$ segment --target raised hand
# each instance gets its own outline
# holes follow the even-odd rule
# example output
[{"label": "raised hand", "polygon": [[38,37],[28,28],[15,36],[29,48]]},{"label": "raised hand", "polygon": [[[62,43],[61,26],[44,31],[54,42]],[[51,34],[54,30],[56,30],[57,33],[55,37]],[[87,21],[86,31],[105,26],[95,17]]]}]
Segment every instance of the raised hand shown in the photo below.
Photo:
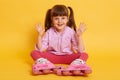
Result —
[{"label": "raised hand", "polygon": [[39,22],[37,26],[36,24],[36,27],[35,27],[39,34],[40,35],[42,35],[44,33],[44,29],[43,29],[41,24]]},{"label": "raised hand", "polygon": [[85,23],[80,23],[79,27],[77,31],[77,35],[79,36],[82,35],[83,31],[84,33],[86,29],[86,27]]}]

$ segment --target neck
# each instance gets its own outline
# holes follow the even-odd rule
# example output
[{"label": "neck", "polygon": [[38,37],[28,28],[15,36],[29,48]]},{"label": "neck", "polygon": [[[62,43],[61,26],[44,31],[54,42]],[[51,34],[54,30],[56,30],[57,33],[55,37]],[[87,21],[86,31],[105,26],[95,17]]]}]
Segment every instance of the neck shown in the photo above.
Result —
[{"label": "neck", "polygon": [[55,29],[56,32],[60,34],[62,34],[64,32],[65,28],[61,30],[57,29]]}]

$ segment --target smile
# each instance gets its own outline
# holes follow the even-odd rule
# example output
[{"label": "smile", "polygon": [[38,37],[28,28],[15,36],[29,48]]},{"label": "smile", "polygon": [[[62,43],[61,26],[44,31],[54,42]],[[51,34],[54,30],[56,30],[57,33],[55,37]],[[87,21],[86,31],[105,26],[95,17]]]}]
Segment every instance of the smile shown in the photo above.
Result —
[{"label": "smile", "polygon": [[62,26],[64,24],[57,24],[58,26]]}]

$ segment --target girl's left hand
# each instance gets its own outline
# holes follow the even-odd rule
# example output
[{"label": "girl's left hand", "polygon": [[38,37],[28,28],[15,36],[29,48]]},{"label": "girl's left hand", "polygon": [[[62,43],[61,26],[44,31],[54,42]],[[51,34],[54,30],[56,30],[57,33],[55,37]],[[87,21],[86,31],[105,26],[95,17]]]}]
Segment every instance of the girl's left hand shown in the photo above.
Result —
[{"label": "girl's left hand", "polygon": [[81,34],[82,36],[83,31],[84,33],[86,29],[86,24],[84,23],[80,23],[79,27],[77,31],[78,38]]}]

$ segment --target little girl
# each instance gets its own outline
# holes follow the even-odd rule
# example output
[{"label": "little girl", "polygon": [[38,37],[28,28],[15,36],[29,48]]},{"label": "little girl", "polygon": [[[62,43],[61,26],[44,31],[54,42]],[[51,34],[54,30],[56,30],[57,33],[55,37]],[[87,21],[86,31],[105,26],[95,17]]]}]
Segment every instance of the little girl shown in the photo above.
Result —
[{"label": "little girl", "polygon": [[[83,24],[81,24],[79,29],[77,31],[76,28],[76,24],[75,24],[73,11],[71,7],[68,7],[68,8],[64,5],[56,5],[52,7],[54,8],[48,10],[46,15],[45,24],[45,33],[43,36],[44,31],[41,26],[39,23],[37,27],[38,34],[39,32],[38,41],[35,48],[37,48],[31,54],[32,57],[35,62],[34,66],[33,64],[33,69],[32,69],[34,74],[41,74],[56,73],[59,75],[85,75],[91,73],[91,71],[90,67],[85,64],[85,60],[86,61],[88,57],[87,53],[85,53],[85,49],[82,38],[82,34],[85,30],[85,25]],[[55,66],[54,64],[71,64],[65,69],[64,69],[60,67]]]}]

